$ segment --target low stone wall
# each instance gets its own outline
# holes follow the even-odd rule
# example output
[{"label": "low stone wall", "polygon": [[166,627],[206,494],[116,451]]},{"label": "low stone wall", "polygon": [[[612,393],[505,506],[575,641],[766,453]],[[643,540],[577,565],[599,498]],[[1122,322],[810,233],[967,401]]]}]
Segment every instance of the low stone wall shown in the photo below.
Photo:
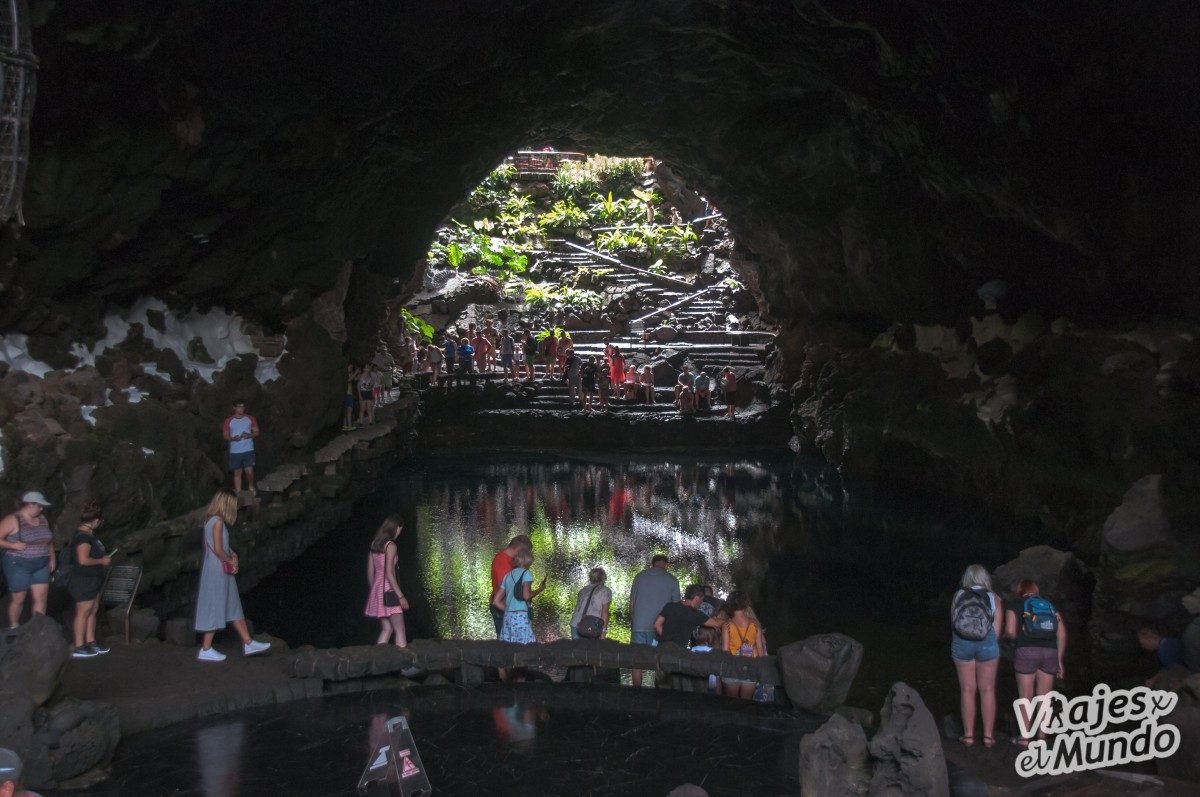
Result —
[{"label": "low stone wall", "polygon": [[493,640],[422,640],[414,640],[404,649],[384,645],[358,646],[326,650],[300,649],[292,662],[292,675],[298,678],[317,678],[335,682],[419,670],[427,671],[460,669],[466,683],[482,681],[482,668],[559,668],[588,667],[654,670],[690,676],[714,675],[751,680],[770,685],[781,685],[782,681],[775,657],[744,658],[722,652],[694,653],[674,645],[654,647],[625,644],[610,640],[559,640],[545,644],[523,645]]},{"label": "low stone wall", "polygon": [[[258,501],[241,512],[238,523],[231,529],[231,545],[238,553],[243,564],[238,583],[244,592],[274,571],[279,563],[290,560],[350,516],[354,501],[375,489],[381,477],[412,451],[413,431],[420,413],[417,394],[407,394],[378,411],[378,424],[338,436],[305,462],[288,464],[259,479]],[[143,573],[138,606],[150,606],[160,614],[167,614],[189,604],[194,598],[204,551],[201,535],[202,507],[190,513],[107,539],[110,547],[120,547],[119,562],[142,565]]]}]

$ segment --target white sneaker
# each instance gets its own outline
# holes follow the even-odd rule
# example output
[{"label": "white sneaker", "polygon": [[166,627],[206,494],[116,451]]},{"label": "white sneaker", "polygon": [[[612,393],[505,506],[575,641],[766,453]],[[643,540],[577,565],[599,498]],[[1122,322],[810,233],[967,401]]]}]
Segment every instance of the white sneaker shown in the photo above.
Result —
[{"label": "white sneaker", "polygon": [[216,662],[220,662],[226,660],[226,655],[221,653],[214,648],[207,649],[201,649],[196,658],[201,661]]},{"label": "white sneaker", "polygon": [[251,656],[263,653],[270,650],[270,645],[269,643],[254,640],[244,645],[244,656]]}]

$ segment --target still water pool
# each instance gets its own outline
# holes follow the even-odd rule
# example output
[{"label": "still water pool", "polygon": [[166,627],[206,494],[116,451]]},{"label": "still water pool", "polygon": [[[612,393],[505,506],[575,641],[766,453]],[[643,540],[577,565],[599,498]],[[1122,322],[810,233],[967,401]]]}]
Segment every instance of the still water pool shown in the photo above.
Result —
[{"label": "still water pool", "polygon": [[378,622],[364,617],[367,545],[380,520],[394,512],[406,525],[399,545],[401,586],[413,605],[406,618],[410,637],[494,637],[488,608],[490,558],[515,533],[529,534],[535,547],[534,578],[547,577],[547,589],[535,602],[534,627],[540,641],[568,636],[575,598],[591,567],[605,567],[614,596],[611,637],[628,641],[627,595],[633,578],[657,552],[667,553],[679,582],[713,584],[720,594],[737,587],[749,592],[771,648],[820,632],[841,631],[865,644],[864,663],[848,702],[878,711],[893,681],[904,680],[920,691],[937,715],[956,711],[957,689],[948,655],[947,604],[964,566],[975,561],[993,568],[1035,542],[1032,532],[970,506],[904,491],[847,485],[828,471],[798,466],[793,458],[722,461],[691,458],[611,459],[505,455],[412,458],[396,469],[378,492],[358,503],[353,519],[263,582],[245,598],[246,610],[260,628],[298,645],[336,646],[374,642]]}]

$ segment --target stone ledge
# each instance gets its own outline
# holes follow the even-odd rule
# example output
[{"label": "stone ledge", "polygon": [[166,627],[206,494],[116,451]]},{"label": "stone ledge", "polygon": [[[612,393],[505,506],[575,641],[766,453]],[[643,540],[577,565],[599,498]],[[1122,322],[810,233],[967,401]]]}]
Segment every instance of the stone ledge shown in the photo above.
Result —
[{"label": "stone ledge", "polygon": [[545,644],[523,645],[492,640],[413,640],[405,650],[392,646],[366,645],[324,650],[300,649],[292,662],[291,673],[295,678],[320,678],[327,681],[340,681],[412,670],[442,670],[462,667],[527,668],[570,667],[633,668],[697,676],[715,675],[751,679],[768,685],[781,685],[782,681],[775,657],[744,658],[721,652],[693,653],[673,645],[654,647],[629,645],[609,640],[559,640]]}]

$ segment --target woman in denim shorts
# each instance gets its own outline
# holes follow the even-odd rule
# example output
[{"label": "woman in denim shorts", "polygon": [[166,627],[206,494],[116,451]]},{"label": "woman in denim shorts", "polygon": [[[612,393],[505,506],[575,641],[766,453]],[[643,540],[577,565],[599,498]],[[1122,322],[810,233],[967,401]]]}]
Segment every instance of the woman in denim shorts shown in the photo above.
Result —
[{"label": "woman in denim shorts", "polygon": [[[1064,677],[1063,657],[1066,648],[1067,634],[1063,619],[1058,610],[1053,611],[1057,624],[1053,638],[1037,638],[1029,635],[1022,617],[1027,599],[1041,596],[1038,584],[1031,580],[1021,580],[1014,591],[1018,599],[1013,608],[1006,611],[1005,626],[1005,635],[1015,640],[1013,662],[1016,675],[1019,697],[1025,699],[1047,694],[1053,688],[1056,677]],[[1027,746],[1029,741],[1023,738],[1016,741],[1018,745]],[[1045,733],[1039,730],[1038,739],[1045,739]]]},{"label": "woman in denim shorts", "polygon": [[[960,686],[960,705],[963,727],[962,743],[969,747],[975,743],[976,691],[979,695],[979,707],[982,718],[984,747],[994,746],[994,730],[997,709],[995,687],[1000,652],[998,642],[1003,603],[993,590],[990,576],[983,566],[974,563],[963,572],[961,587],[955,594],[950,609],[952,628],[951,654]],[[981,640],[966,639],[954,631],[955,617],[963,601],[981,601],[989,625],[985,638]]]},{"label": "woman in denim shorts", "polygon": [[8,626],[13,629],[19,624],[27,595],[33,595],[32,613],[45,614],[51,574],[56,568],[55,554],[53,548],[53,535],[43,509],[51,505],[39,491],[24,493],[20,509],[0,521],[0,547],[3,551],[3,571],[11,596],[8,612]]}]

